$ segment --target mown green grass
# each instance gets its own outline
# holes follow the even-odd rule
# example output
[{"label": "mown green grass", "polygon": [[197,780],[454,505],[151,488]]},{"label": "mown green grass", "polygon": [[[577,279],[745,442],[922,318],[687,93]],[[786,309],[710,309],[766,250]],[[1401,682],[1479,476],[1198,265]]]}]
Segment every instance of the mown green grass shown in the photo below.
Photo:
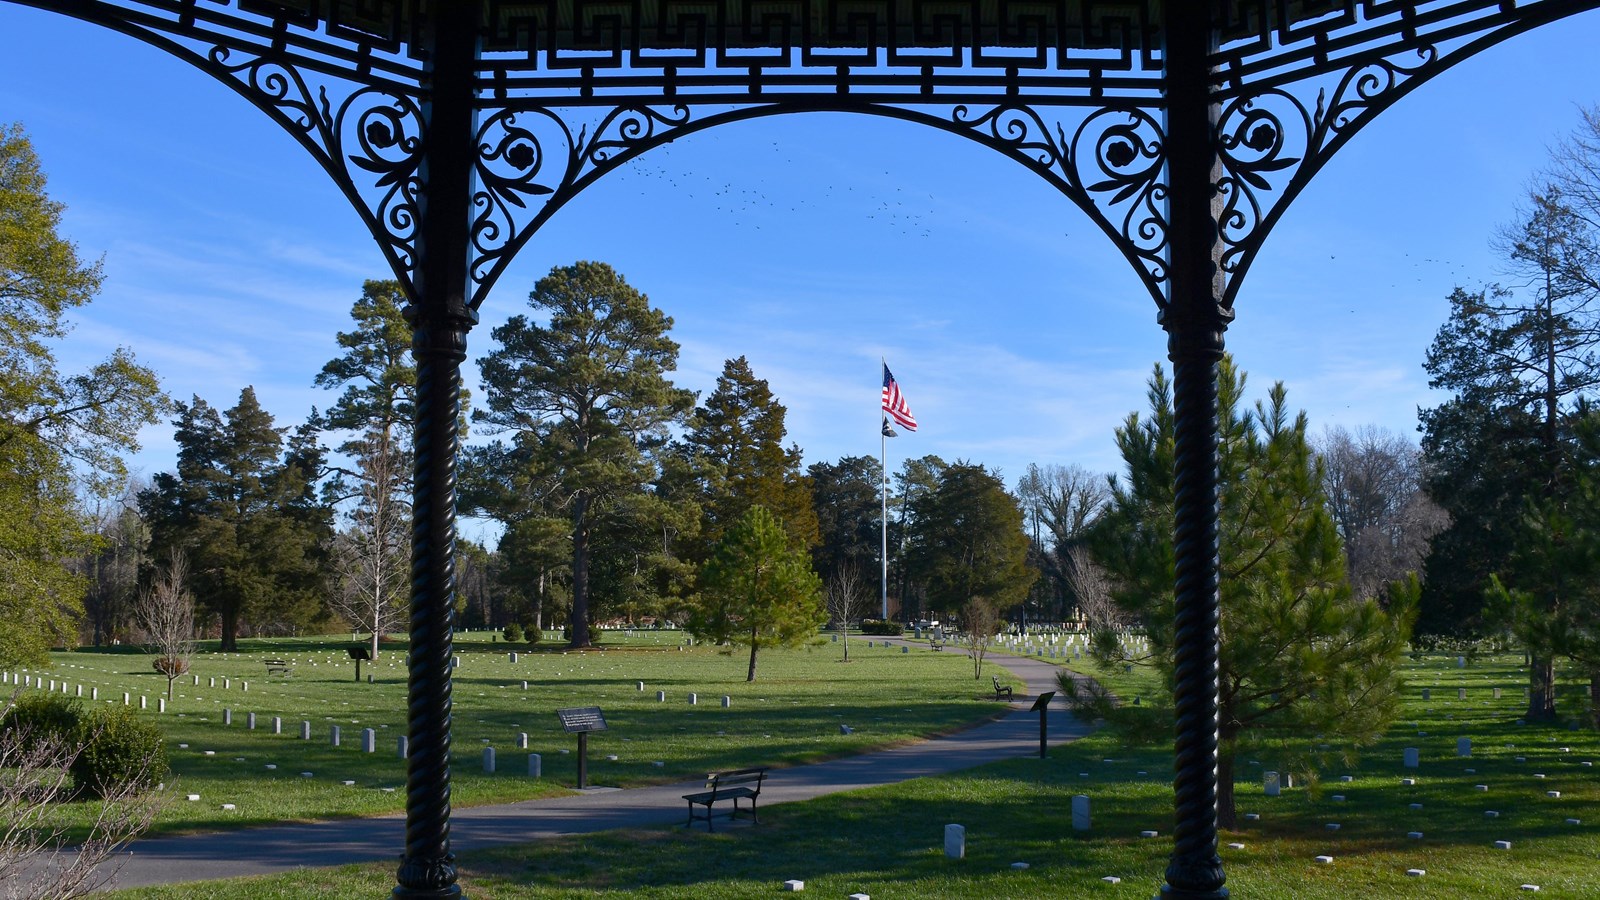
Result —
[{"label": "mown green grass", "polygon": [[[1049,759],[1009,761],[954,775],[763,809],[761,826],[706,832],[676,828],[607,833],[461,855],[462,883],[471,896],[481,898],[740,898],[775,893],[786,878],[804,879],[808,894],[828,896],[1007,898],[1107,896],[1150,897],[1158,890],[1171,846],[1171,755],[1163,748],[1126,749],[1101,732],[1050,752]],[[1239,809],[1262,817],[1224,835],[1222,852],[1234,897],[1327,900],[1374,897],[1441,898],[1522,896],[1520,884],[1539,884],[1542,897],[1600,897],[1600,737],[1558,726],[1517,725],[1525,676],[1516,657],[1498,657],[1456,670],[1453,657],[1423,657],[1410,667],[1406,714],[1380,745],[1367,749],[1349,769],[1324,771],[1319,791],[1296,788],[1277,798],[1265,798],[1259,775],[1271,759],[1240,761]],[[369,897],[393,885],[393,866],[385,864],[123,893],[117,897],[293,897]],[[943,826],[949,822],[967,826],[968,858],[949,861],[942,854]],[[1087,794],[1093,801],[1094,829],[1085,835],[1070,830],[1070,797]],[[1563,712],[1578,713],[1584,699],[1575,687],[1564,692]],[[1409,745],[1422,751],[1421,768],[1404,769],[1401,753]],[[1474,738],[1472,759],[1455,757],[1457,736]],[[1144,690],[1113,673],[1106,676],[1119,691]],[[1494,849],[1495,840],[1511,840],[1511,851]],[[1421,879],[1405,875],[1410,867],[1428,870]],[[1138,837],[1141,830],[1159,830],[1156,840]],[[1109,874],[1123,878],[1115,887],[1100,880]],[[1313,861],[1321,853],[1334,856],[1332,865]],[[1467,701],[1455,699],[1458,686],[1470,690]]]},{"label": "mown green grass", "polygon": [[[611,728],[589,738],[590,784],[625,787],[682,780],[714,771],[754,765],[791,766],[904,742],[970,725],[998,713],[987,678],[977,683],[964,655],[897,651],[851,639],[851,662],[843,664],[841,647],[826,638],[801,650],[763,650],[758,657],[758,681],[746,683],[747,654],[684,646],[682,632],[606,633],[601,651],[564,653],[559,648],[518,649],[518,662],[510,663],[507,646],[485,633],[459,635],[456,646],[462,664],[454,671],[453,803],[460,806],[529,799],[566,791],[576,783],[576,741],[560,729],[556,708],[599,705]],[[165,806],[153,829],[156,833],[401,812],[405,772],[396,741],[406,731],[404,657],[399,645],[362,669],[375,683],[356,683],[345,640],[243,641],[240,654],[200,653],[165,714],[155,712],[166,685],[147,654],[79,652],[53,654],[50,672],[34,674],[90,689],[98,687],[101,702],[121,703],[122,692],[148,697],[143,715],[163,728],[172,766]],[[282,658],[293,665],[293,674],[266,676],[263,659]],[[541,753],[544,778],[527,778],[527,753]],[[497,774],[482,772],[483,748],[496,749]],[[360,752],[364,728],[376,730],[376,753]],[[312,740],[299,739],[301,721],[312,722]],[[329,743],[333,725],[341,728],[341,747]],[[529,734],[528,751],[516,747],[518,733]],[[282,734],[270,733],[271,717],[282,719]],[[245,727],[250,712],[256,713],[256,730]],[[224,710],[232,710],[232,726],[223,726]]]}]

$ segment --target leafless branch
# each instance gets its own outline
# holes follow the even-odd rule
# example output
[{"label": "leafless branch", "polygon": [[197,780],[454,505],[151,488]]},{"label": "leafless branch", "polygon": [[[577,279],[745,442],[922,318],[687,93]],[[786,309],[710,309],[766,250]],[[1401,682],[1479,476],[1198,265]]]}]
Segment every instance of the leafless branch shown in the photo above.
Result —
[{"label": "leafless branch", "polygon": [[70,818],[65,814],[72,799],[71,764],[94,735],[76,742],[23,727],[4,727],[15,697],[0,712],[0,889],[5,900],[69,900],[109,887],[121,866],[119,851],[149,827],[160,807],[160,793],[136,787],[147,779],[137,778],[107,788],[103,799],[82,802],[99,804],[86,838],[75,846],[66,841]]},{"label": "leafless branch", "polygon": [[157,651],[156,669],[167,677],[169,702],[171,698],[173,681],[189,669],[195,650],[195,601],[188,588],[189,569],[186,556],[180,551],[175,550],[165,566],[159,571],[150,587],[141,597],[135,611],[136,621],[146,640]]},{"label": "leafless branch", "polygon": [[844,646],[844,661],[849,660],[849,623],[859,619],[866,610],[869,600],[859,569],[855,566],[847,564],[839,568],[829,579],[825,589],[825,601],[831,624],[840,635]]}]

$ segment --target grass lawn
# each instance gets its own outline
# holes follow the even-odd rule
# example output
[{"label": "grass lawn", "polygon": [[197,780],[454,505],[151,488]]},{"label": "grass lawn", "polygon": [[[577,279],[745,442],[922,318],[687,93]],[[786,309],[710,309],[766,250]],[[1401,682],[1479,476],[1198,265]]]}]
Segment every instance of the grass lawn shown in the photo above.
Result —
[{"label": "grass lawn", "polygon": [[[461,855],[462,884],[476,898],[739,898],[776,893],[785,879],[803,879],[810,894],[837,898],[859,890],[876,899],[922,897],[1024,898],[1101,896],[1150,897],[1158,889],[1171,845],[1170,753],[1160,748],[1129,749],[1098,733],[1052,752],[1047,760],[1015,760],[965,773],[762,809],[763,825],[708,833],[677,828],[607,833]],[[1297,787],[1274,799],[1263,796],[1260,774],[1273,760],[1240,761],[1239,810],[1261,816],[1222,838],[1230,888],[1236,897],[1329,900],[1374,897],[1461,898],[1522,896],[1521,884],[1538,884],[1543,897],[1600,898],[1600,787],[1592,761],[1600,766],[1600,738],[1591,732],[1517,724],[1525,678],[1516,656],[1497,657],[1457,670],[1453,657],[1430,656],[1410,665],[1407,712],[1380,745],[1366,750],[1348,771],[1327,771],[1318,791]],[[393,885],[392,863],[116,894],[120,897],[290,897],[376,897]],[[949,861],[942,854],[942,828],[949,822],[967,826],[968,858]],[[1094,829],[1083,835],[1070,829],[1070,798],[1083,793],[1093,801]],[[1575,715],[1584,699],[1574,687],[1563,701],[1563,712]],[[1420,769],[1402,767],[1405,747],[1421,750]],[[1141,688],[1113,674],[1107,678],[1124,696]],[[1472,758],[1455,756],[1459,736],[1473,738]],[[910,654],[925,661],[945,654]]]},{"label": "grass lawn", "polygon": [[[795,651],[763,650],[758,656],[758,681],[746,683],[747,651],[683,646],[683,632],[603,632],[603,650],[581,653],[519,648],[517,663],[489,632],[457,635],[458,668],[454,669],[453,804],[460,806],[521,800],[563,792],[576,782],[576,740],[562,731],[555,712],[558,707],[599,705],[610,730],[589,736],[590,784],[623,787],[696,778],[707,772],[754,765],[791,766],[895,744],[969,725],[998,713],[988,678],[974,682],[968,658],[954,653],[899,652],[852,637],[850,663],[831,639]],[[75,652],[52,654],[52,669],[32,676],[71,684],[69,693],[120,704],[124,693],[164,730],[173,771],[166,788],[171,799],[153,828],[156,833],[398,812],[404,809],[404,768],[396,742],[405,732],[406,691],[403,648],[398,644],[362,669],[375,683],[356,683],[345,639],[241,641],[241,653],[201,652],[189,674],[178,679],[167,713],[156,712],[167,681],[152,669],[150,653]],[[265,659],[284,659],[293,674],[266,676]],[[542,755],[543,778],[526,776],[528,752]],[[484,747],[497,750],[497,775],[481,771]],[[362,731],[376,732],[376,752],[362,753]],[[301,722],[311,722],[311,741],[300,740]],[[331,746],[331,727],[341,728],[341,746]],[[528,734],[528,750],[517,748],[518,733]],[[272,717],[281,719],[282,733],[271,733]]]}]

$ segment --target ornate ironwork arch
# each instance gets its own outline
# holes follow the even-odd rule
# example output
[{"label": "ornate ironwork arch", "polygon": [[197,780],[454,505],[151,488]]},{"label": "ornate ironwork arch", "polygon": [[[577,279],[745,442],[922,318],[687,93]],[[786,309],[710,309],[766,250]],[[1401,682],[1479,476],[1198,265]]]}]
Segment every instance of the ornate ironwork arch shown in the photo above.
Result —
[{"label": "ornate ironwork arch", "polygon": [[[421,68],[413,60],[362,42],[340,42],[344,30],[335,19],[325,26],[325,35],[306,31],[290,19],[250,18],[197,3],[112,3],[75,0],[64,2],[15,1],[23,4],[56,11],[129,35],[192,65],[232,89],[278,124],[313,157],[351,204],[377,242],[396,277],[410,292],[416,259],[418,172],[423,138]],[[304,18],[301,26],[317,24],[315,19]]]},{"label": "ornate ironwork arch", "polygon": [[355,206],[408,291],[418,361],[406,845],[396,897],[459,896],[449,840],[450,670],[460,367],[477,309],[511,258],[554,212],[611,169],[674,137],[735,121],[798,111],[860,112],[923,123],[976,140],[1031,167],[1092,217],[1129,261],[1157,304],[1175,366],[1175,590],[1176,829],[1163,897],[1225,898],[1216,826],[1218,576],[1216,366],[1242,281],[1282,213],[1330,158],[1374,117],[1450,66],[1510,37],[1600,5],[1600,0],[533,0],[12,0],[108,26],[170,52],[228,84],[280,124],[313,155]]},{"label": "ornate ironwork arch", "polygon": [[1002,98],[976,106],[957,102],[943,106],[842,103],[830,98],[793,100],[715,110],[697,118],[692,113],[706,108],[678,103],[607,108],[597,121],[576,125],[569,116],[586,110],[533,107],[499,110],[479,126],[479,187],[474,196],[473,306],[480,306],[503,268],[553,214],[608,173],[659,146],[725,124],[799,113],[844,113],[885,117],[934,128],[977,142],[1024,165],[1086,210],[1154,289],[1164,277],[1165,224],[1160,204],[1160,125],[1154,115],[1137,107],[1073,108],[1067,121]]}]

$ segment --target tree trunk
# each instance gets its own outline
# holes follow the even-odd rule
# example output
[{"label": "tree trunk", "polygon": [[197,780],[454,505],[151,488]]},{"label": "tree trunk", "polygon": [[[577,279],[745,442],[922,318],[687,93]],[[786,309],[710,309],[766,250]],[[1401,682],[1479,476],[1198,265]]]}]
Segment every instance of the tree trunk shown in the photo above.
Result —
[{"label": "tree trunk", "polygon": [[1554,687],[1554,666],[1551,658],[1535,653],[1529,668],[1529,705],[1524,718],[1531,721],[1547,721],[1556,718]]},{"label": "tree trunk", "polygon": [[374,661],[378,660],[380,640],[380,624],[375,620],[374,627],[371,639],[370,658]]},{"label": "tree trunk", "polygon": [[588,496],[581,494],[574,501],[573,522],[572,609],[570,619],[571,636],[569,647],[586,647],[591,645],[589,614],[589,531],[587,517]]},{"label": "tree trunk", "polygon": [[752,628],[751,639],[751,647],[747,677],[747,682],[753,682],[756,677],[758,638],[756,630]]},{"label": "tree trunk", "polygon": [[167,699],[169,703],[173,701],[173,685],[175,680],[175,676],[169,674],[168,678],[167,691]]},{"label": "tree trunk", "polygon": [[239,611],[231,605],[221,612],[221,652],[238,652],[237,638]]},{"label": "tree trunk", "polygon": [[547,576],[546,570],[541,567],[538,582],[538,589],[535,604],[535,616],[534,623],[542,632],[546,626],[546,621],[544,608]]},{"label": "tree trunk", "polygon": [[1592,728],[1600,731],[1600,669],[1595,669],[1590,671],[1589,708]]},{"label": "tree trunk", "polygon": [[1232,830],[1236,828],[1236,810],[1234,776],[1235,772],[1235,759],[1233,754],[1224,751],[1218,753],[1217,772],[1217,823],[1219,828]]}]

